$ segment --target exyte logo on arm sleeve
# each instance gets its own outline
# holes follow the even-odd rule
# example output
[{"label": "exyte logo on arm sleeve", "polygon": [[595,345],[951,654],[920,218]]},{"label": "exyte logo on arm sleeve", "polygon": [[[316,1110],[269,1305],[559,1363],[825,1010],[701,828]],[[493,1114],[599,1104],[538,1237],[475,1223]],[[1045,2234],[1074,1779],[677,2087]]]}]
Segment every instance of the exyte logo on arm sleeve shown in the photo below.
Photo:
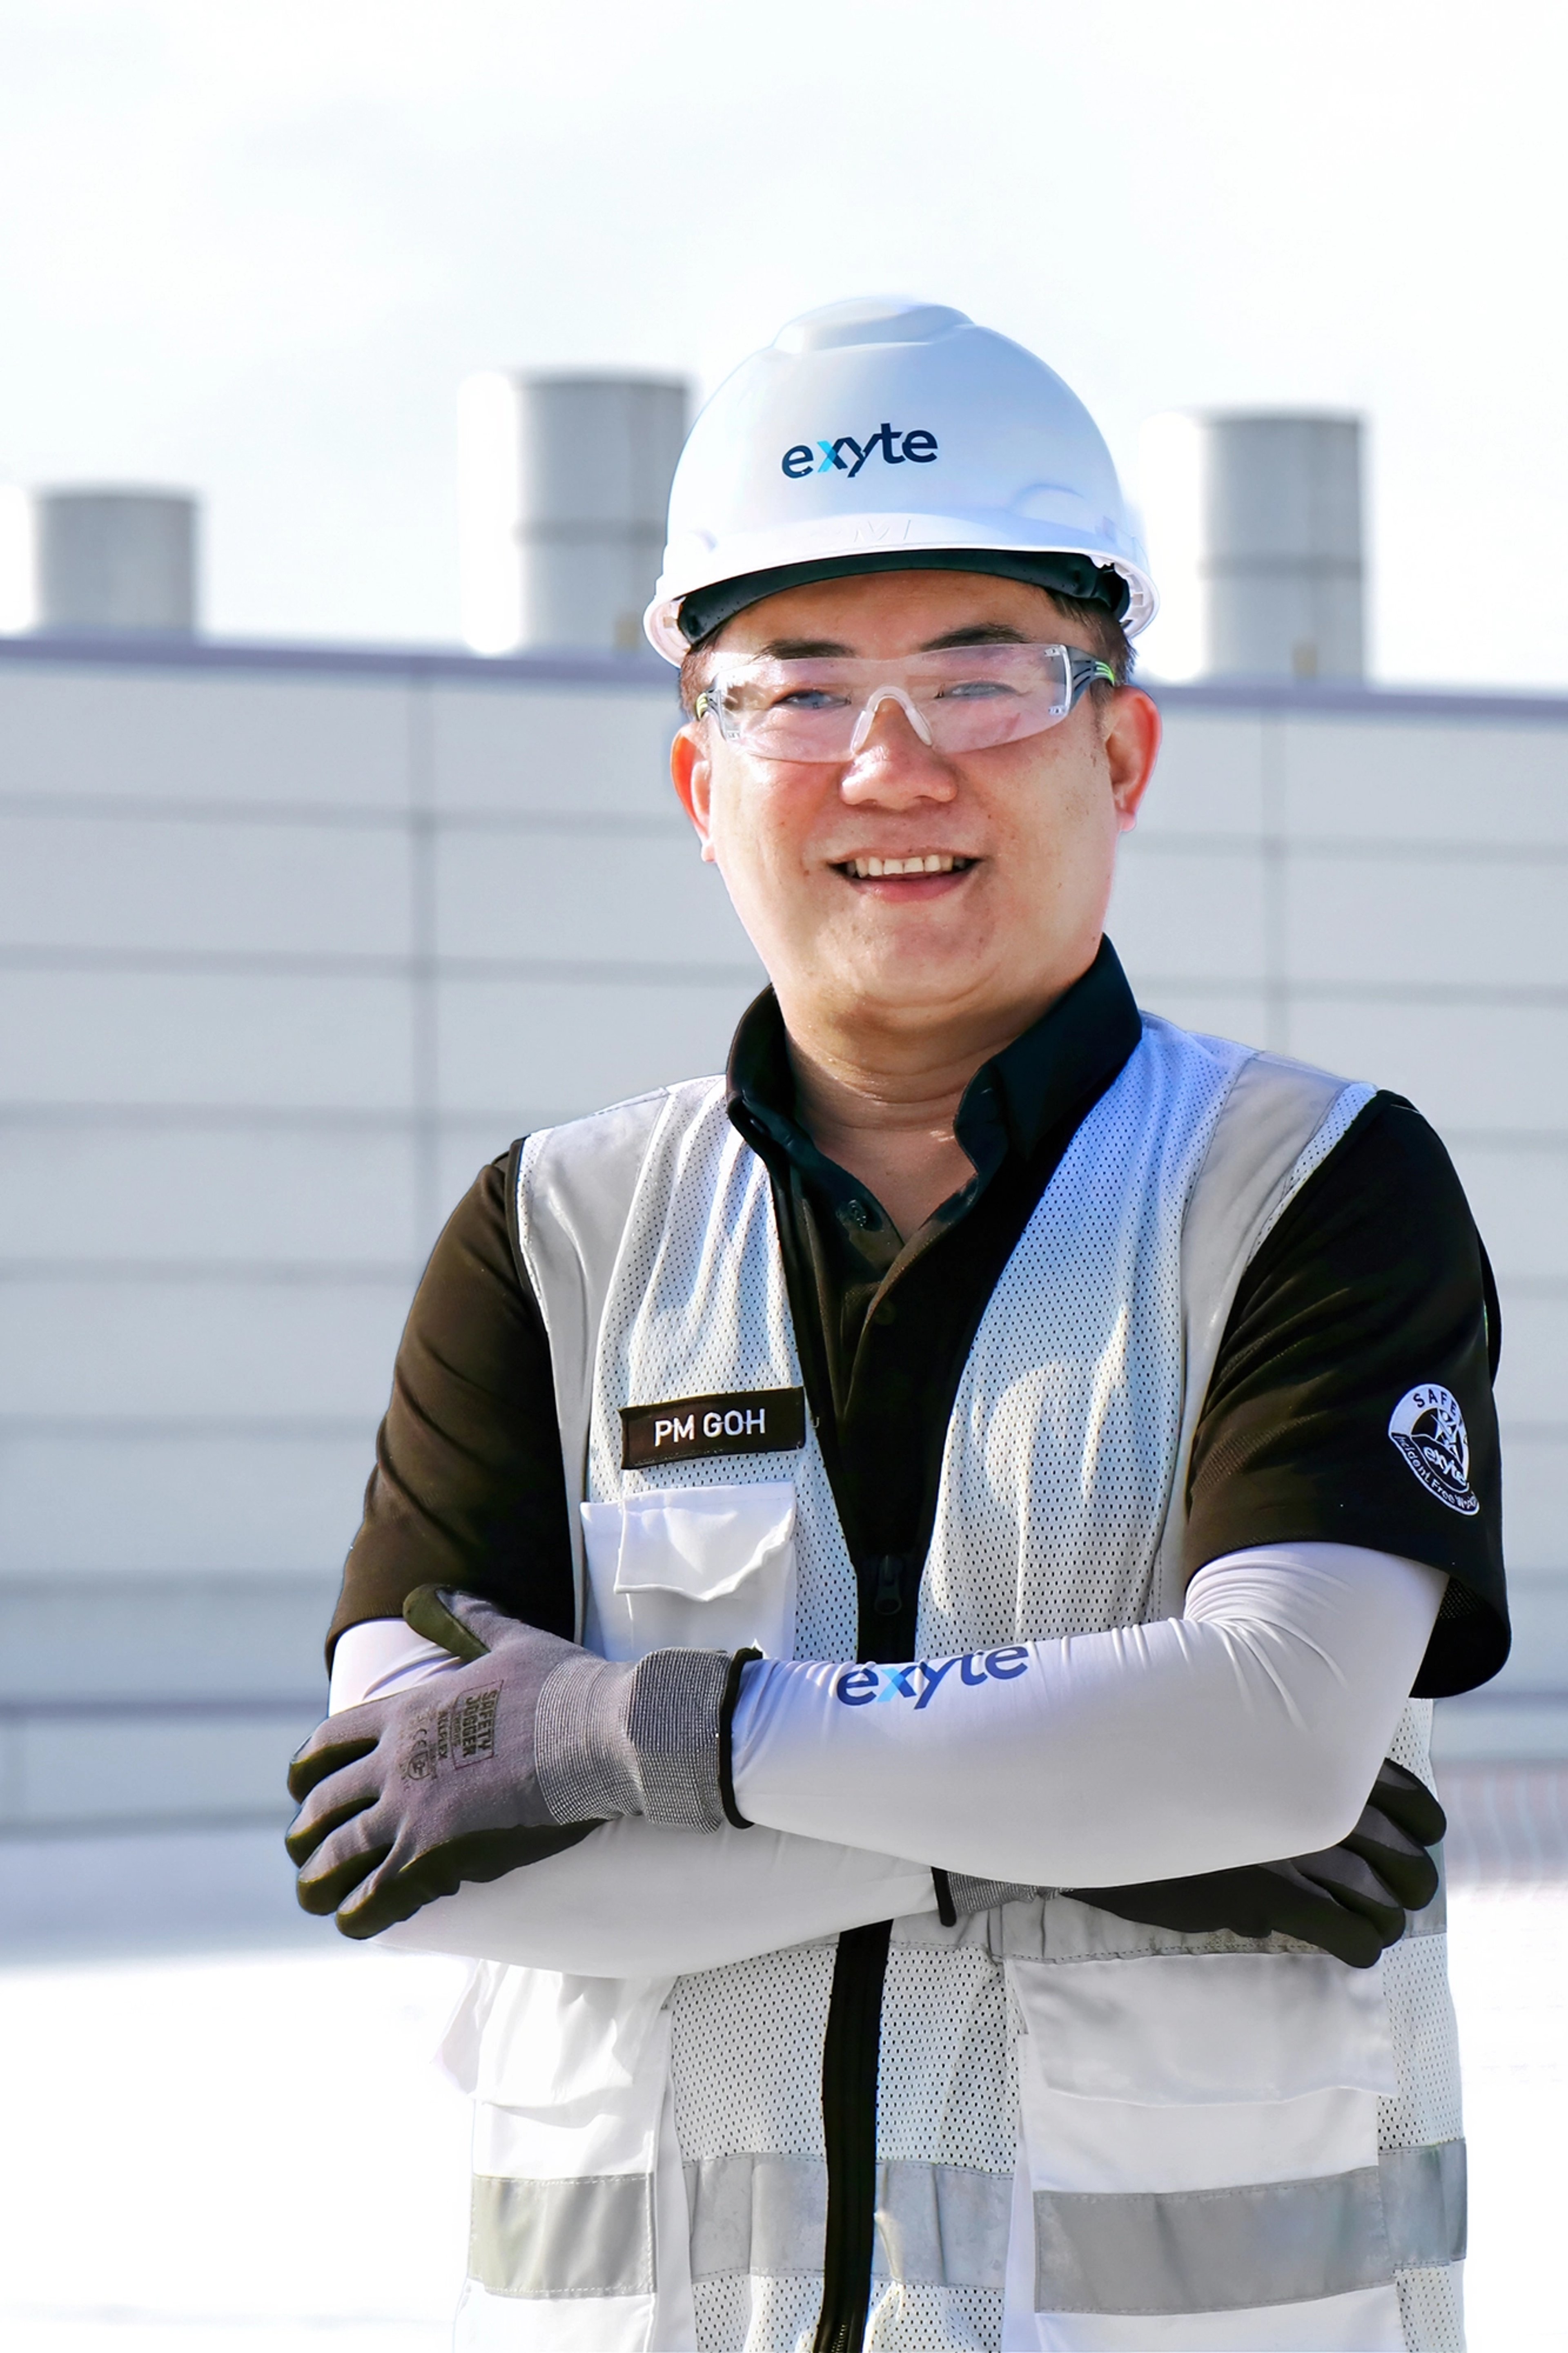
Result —
[{"label": "exyte logo on arm sleeve", "polygon": [[904,1700],[912,1703],[917,1712],[926,1707],[950,1676],[959,1685],[975,1687],[990,1682],[1008,1682],[1025,1673],[1031,1661],[1028,1647],[1017,1645],[952,1658],[901,1666],[863,1664],[845,1670],[834,1683],[835,1696],[844,1705],[858,1706]]},{"label": "exyte logo on arm sleeve", "polygon": [[878,448],[885,464],[928,464],[935,461],[940,450],[936,435],[923,428],[898,431],[885,419],[863,444],[848,435],[794,445],[782,455],[781,469],[787,478],[798,480],[814,473],[842,471],[853,479]]}]

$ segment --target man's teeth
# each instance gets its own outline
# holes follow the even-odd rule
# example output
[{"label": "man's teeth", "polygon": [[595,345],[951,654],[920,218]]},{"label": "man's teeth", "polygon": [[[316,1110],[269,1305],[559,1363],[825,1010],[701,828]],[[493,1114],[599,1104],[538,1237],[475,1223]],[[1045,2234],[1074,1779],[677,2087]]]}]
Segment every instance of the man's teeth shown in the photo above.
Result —
[{"label": "man's teeth", "polygon": [[952,854],[931,853],[900,858],[856,857],[847,862],[857,880],[924,873],[946,873],[967,867],[971,860]]}]

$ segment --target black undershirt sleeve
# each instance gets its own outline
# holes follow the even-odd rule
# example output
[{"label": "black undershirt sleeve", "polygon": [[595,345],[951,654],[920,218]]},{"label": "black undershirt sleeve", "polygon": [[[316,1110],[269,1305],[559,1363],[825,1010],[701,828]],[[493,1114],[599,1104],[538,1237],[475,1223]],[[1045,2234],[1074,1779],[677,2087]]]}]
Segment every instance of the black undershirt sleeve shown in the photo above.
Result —
[{"label": "black undershirt sleeve", "polygon": [[[1437,1135],[1403,1098],[1379,1093],[1300,1191],[1247,1267],[1234,1303],[1194,1439],[1189,1481],[1186,1571],[1245,1546],[1325,1539],[1403,1556],[1447,1571],[1451,1579],[1415,1693],[1430,1697],[1471,1689],[1495,1674],[1508,1654],[1509,1632],[1501,1548],[1500,1445],[1491,1385],[1501,1339],[1491,1272],[1457,1175]],[[1442,1389],[1458,1401],[1468,1446],[1468,1480],[1449,1428],[1445,1453],[1442,1400],[1409,1403],[1415,1391]],[[1403,1449],[1389,1431],[1400,1420],[1416,1423],[1415,1438]],[[1439,1446],[1425,1472],[1412,1463],[1433,1435]]]},{"label": "black undershirt sleeve", "polygon": [[379,1432],[362,1525],[349,1553],[326,1648],[353,1623],[400,1616],[404,1600],[416,1586],[436,1581],[488,1598],[516,1617],[570,1639],[575,1627],[571,1544],[549,1345],[543,1321],[515,1249],[509,1219],[518,1146],[485,1168],[447,1220],[416,1291],[396,1356],[391,1401]]}]

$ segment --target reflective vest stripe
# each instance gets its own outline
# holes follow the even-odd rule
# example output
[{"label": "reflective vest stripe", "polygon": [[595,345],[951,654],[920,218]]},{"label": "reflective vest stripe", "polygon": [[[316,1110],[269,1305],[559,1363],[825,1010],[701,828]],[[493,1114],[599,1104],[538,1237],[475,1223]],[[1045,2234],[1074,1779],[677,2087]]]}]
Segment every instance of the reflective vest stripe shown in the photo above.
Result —
[{"label": "reflective vest stripe", "polygon": [[1379,2160],[1384,2211],[1394,2267],[1398,2271],[1428,2268],[1463,2261],[1467,2249],[1467,2147],[1462,2137],[1426,2146],[1384,2150]]},{"label": "reflective vest stripe", "polygon": [[511,2297],[592,2298],[650,2295],[654,2287],[653,2176],[633,2173],[548,2179],[479,2175],[473,2180],[468,2274],[490,2294]]},{"label": "reflective vest stripe", "polygon": [[1378,2165],[1325,2177],[1184,2192],[1101,2194],[1036,2190],[1036,2309],[1053,2312],[1165,2315],[1220,2312],[1304,2302],[1388,2284],[1396,2271],[1458,2261],[1464,2254],[1464,2144],[1458,2142],[1384,2153]]},{"label": "reflective vest stripe", "polygon": [[[734,2153],[687,2163],[686,2175],[691,2216],[691,2261],[694,2280],[734,2273],[780,2276],[822,2268],[826,2213],[826,2166],[822,2158]],[[889,2160],[878,2165],[873,2277],[913,2283],[1000,2290],[1004,2286],[1014,2177],[964,2167]]]},{"label": "reflective vest stripe", "polygon": [[[1386,2284],[1396,2272],[1460,2262],[1465,2254],[1465,2144],[1458,2140],[1382,2154],[1378,2165],[1328,2177],[1173,2193],[1034,2192],[1037,2310],[1131,2315],[1215,2312],[1300,2302]],[[632,2174],[557,2179],[475,2179],[469,2274],[491,2295],[552,2298],[648,2295],[654,2288],[652,2177]],[[826,2222],[826,2171],[821,2158],[734,2154],[687,2165],[694,2280],[731,2274],[780,2277],[820,2268]],[[1005,2274],[1013,2178],[972,2168],[900,2161],[879,2166],[875,2278],[1000,2292]]]}]

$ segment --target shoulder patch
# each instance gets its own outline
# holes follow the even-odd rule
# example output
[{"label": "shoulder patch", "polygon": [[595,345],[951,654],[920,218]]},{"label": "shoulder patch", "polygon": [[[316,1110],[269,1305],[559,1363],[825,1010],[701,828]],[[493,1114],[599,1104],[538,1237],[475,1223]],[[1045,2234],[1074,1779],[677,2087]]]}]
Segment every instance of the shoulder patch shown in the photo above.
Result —
[{"label": "shoulder patch", "polygon": [[1406,1392],[1394,1410],[1388,1427],[1388,1436],[1424,1488],[1446,1506],[1467,1516],[1479,1513],[1479,1501],[1469,1484],[1469,1450],[1465,1422],[1458,1401],[1447,1388],[1437,1384],[1422,1384]]}]

